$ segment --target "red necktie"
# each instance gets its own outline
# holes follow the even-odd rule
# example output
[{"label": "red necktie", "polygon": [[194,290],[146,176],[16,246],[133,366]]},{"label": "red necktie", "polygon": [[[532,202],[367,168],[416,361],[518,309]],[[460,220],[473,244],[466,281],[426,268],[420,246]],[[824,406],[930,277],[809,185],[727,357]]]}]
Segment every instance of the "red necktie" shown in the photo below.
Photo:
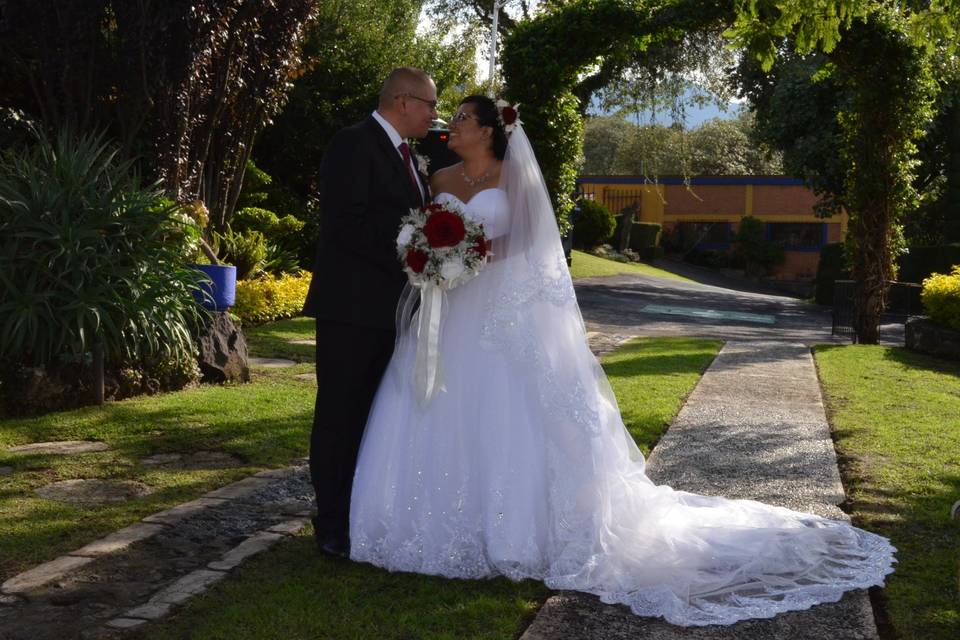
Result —
[{"label": "red necktie", "polygon": [[422,194],[420,186],[412,165],[410,151],[406,142],[401,142],[398,148],[403,158],[405,164],[408,170],[408,174],[419,197],[422,203]]}]

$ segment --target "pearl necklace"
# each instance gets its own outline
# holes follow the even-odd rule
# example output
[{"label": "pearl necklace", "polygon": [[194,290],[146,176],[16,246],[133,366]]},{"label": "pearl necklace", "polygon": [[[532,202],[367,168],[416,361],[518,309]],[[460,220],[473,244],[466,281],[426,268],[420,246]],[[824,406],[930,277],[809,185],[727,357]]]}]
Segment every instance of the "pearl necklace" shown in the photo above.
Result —
[{"label": "pearl necklace", "polygon": [[491,177],[490,170],[485,171],[482,175],[476,178],[470,178],[465,172],[464,168],[461,166],[461,173],[464,180],[471,188],[475,187],[484,183]]}]

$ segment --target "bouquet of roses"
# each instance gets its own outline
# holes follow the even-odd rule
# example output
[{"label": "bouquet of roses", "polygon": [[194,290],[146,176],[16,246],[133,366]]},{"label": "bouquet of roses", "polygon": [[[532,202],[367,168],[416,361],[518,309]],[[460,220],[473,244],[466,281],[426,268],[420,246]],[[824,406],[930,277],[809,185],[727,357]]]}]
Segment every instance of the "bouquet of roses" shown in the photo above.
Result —
[{"label": "bouquet of roses", "polygon": [[404,217],[397,239],[398,254],[412,285],[421,288],[431,285],[447,291],[468,281],[478,274],[486,262],[488,254],[488,248],[482,224],[465,216],[461,208],[451,202],[444,205],[433,203],[421,209],[412,209],[409,215]]},{"label": "bouquet of roses", "polygon": [[[443,388],[440,351],[441,324],[446,310],[445,292],[468,281],[477,275],[486,262],[489,254],[482,224],[467,217],[461,208],[451,203],[444,205],[433,203],[421,209],[412,209],[409,215],[404,217],[397,239],[398,254],[414,290],[419,292],[419,307],[415,316],[417,344],[412,381],[418,399],[423,403],[429,402]],[[405,340],[414,335],[414,329],[406,321],[414,321],[406,310],[411,308],[412,299],[405,294],[398,309],[399,329],[398,339]]]}]

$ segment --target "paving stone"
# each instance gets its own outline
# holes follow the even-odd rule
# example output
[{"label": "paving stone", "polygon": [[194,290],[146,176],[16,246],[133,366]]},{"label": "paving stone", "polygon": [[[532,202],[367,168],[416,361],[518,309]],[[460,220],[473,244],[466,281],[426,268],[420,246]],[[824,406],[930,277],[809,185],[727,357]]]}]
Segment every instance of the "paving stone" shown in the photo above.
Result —
[{"label": "paving stone", "polygon": [[296,518],[270,527],[267,531],[291,536],[295,535],[306,526],[309,520],[305,518]]},{"label": "paving stone", "polygon": [[224,577],[226,573],[219,571],[200,569],[188,574],[154,596],[150,600],[150,604],[164,604],[175,605],[183,603],[191,597],[204,592],[212,585]]},{"label": "paving stone", "polygon": [[269,479],[287,479],[297,471],[295,469],[287,468],[280,469],[271,469],[258,472],[254,474],[254,477]]},{"label": "paving stone", "polygon": [[269,483],[269,479],[260,477],[249,477],[208,493],[203,498],[228,499],[239,499],[247,496]]},{"label": "paving stone", "polygon": [[113,533],[70,553],[70,555],[95,557],[125,550],[133,543],[149,538],[164,529],[163,525],[144,523],[140,522],[119,530]]},{"label": "paving stone", "polygon": [[5,466],[0,466],[0,477],[12,475],[14,471],[13,467]]},{"label": "paving stone", "polygon": [[126,502],[152,493],[152,489],[147,485],[139,482],[126,480],[82,479],[71,479],[40,487],[34,491],[38,496],[51,500],[86,505],[116,504]]},{"label": "paving stone", "polygon": [[69,455],[92,452],[104,451],[110,448],[106,443],[93,441],[55,441],[51,442],[43,442],[17,446],[9,448],[7,452],[14,453],[53,454],[58,454]]},{"label": "paving stone", "polygon": [[301,345],[305,345],[316,346],[316,339],[295,339],[289,341],[289,344]]},{"label": "paving stone", "polygon": [[92,562],[94,558],[86,557],[76,557],[67,555],[40,565],[17,575],[9,579],[0,586],[0,592],[9,595],[25,593],[41,587],[53,581],[61,578],[70,572]]},{"label": "paving stone", "polygon": [[275,358],[263,358],[253,357],[248,359],[251,366],[252,365],[268,368],[282,368],[296,365],[297,363],[291,360]]},{"label": "paving stone", "polygon": [[146,623],[147,619],[120,618],[116,618],[106,623],[106,626],[117,629],[133,629]]},{"label": "paving stone", "polygon": [[285,537],[280,533],[260,532],[248,538],[228,552],[219,560],[208,564],[208,568],[218,571],[229,571],[248,558],[267,549]]},{"label": "paving stone", "polygon": [[316,382],[316,373],[304,373],[302,374],[298,374],[293,377],[300,380]]},{"label": "paving stone", "polygon": [[243,461],[237,457],[225,452],[215,451],[199,451],[186,454],[172,453],[157,454],[141,459],[140,463],[144,466],[171,469],[207,469],[228,468],[242,465]]},{"label": "paving stone", "polygon": [[162,511],[143,518],[143,522],[150,523],[172,525],[209,507],[222,504],[226,501],[218,499],[212,499],[204,497],[177,506],[168,510]]},{"label": "paving stone", "polygon": [[162,603],[155,603],[151,602],[124,612],[124,618],[128,619],[132,618],[144,620],[156,620],[166,615],[172,608],[172,604]]}]

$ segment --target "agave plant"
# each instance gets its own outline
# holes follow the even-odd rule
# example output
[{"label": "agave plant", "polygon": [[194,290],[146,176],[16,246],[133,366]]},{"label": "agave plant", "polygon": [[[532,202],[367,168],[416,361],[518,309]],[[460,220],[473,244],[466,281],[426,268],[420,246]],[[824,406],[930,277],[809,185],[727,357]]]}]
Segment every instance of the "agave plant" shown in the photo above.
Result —
[{"label": "agave plant", "polygon": [[37,131],[35,142],[0,162],[0,359],[31,366],[45,365],[60,359],[81,359],[95,342],[102,342],[110,365],[134,364],[149,356],[182,362],[194,357],[195,348],[190,334],[203,313],[191,297],[199,275],[183,264],[182,254],[192,232],[176,214],[176,205],[163,199],[158,185],[143,185],[129,161],[118,160],[116,148],[99,135],[78,135],[62,129],[53,139]]}]

